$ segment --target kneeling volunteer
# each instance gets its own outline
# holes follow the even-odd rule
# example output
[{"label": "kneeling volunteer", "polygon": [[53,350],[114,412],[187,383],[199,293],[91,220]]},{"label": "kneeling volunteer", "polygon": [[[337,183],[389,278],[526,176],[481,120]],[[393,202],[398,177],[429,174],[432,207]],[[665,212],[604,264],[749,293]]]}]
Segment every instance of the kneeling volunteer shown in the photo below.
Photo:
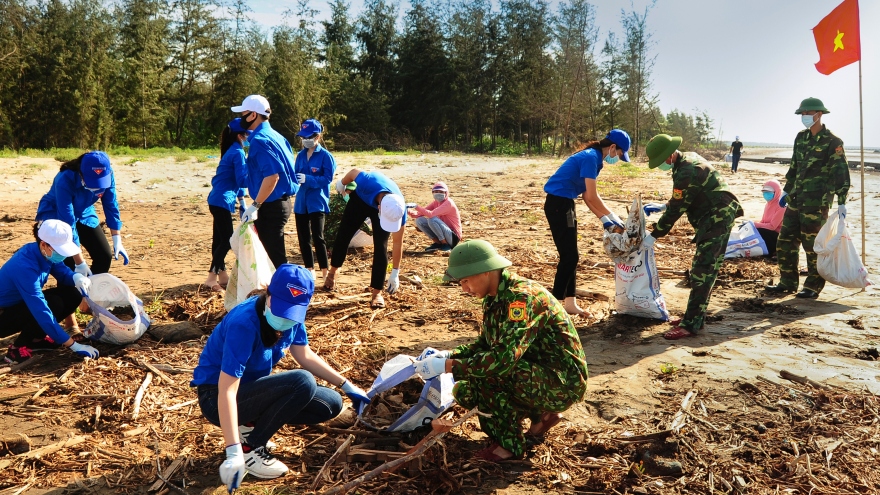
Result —
[{"label": "kneeling volunteer", "polygon": [[[266,447],[271,437],[286,424],[317,424],[336,417],[342,409],[341,394],[316,384],[316,376],[340,387],[353,402],[369,401],[364,391],[351,383],[331,367],[310,348],[304,322],[308,306],[314,291],[314,276],[302,266],[282,263],[274,274],[265,294],[249,298],[228,313],[211,334],[200,357],[191,385],[197,387],[200,409],[208,421],[221,427],[225,439],[227,460],[220,466],[220,479],[230,490],[238,487],[246,472],[263,479],[271,479],[284,475],[289,469],[271,455]],[[272,374],[272,370],[289,347],[292,358],[303,368]]]}]

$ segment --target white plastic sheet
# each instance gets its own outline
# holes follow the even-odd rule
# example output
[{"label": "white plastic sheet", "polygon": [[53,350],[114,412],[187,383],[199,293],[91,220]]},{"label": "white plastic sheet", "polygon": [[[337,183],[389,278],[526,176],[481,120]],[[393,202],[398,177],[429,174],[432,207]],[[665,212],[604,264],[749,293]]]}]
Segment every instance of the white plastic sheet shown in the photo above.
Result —
[{"label": "white plastic sheet", "polygon": [[[141,337],[150,326],[151,321],[144,309],[142,301],[134,295],[123,281],[108,273],[90,276],[91,286],[89,295],[86,299],[93,314],[93,318],[84,329],[83,334],[89,339],[117,345],[124,345],[135,341]],[[121,320],[110,312],[111,309],[129,306],[134,309],[134,318],[130,320]]]},{"label": "white plastic sheet", "polygon": [[817,254],[817,268],[820,276],[830,283],[847,288],[864,288],[874,283],[869,279],[867,270],[862,263],[846,227],[845,222],[840,219],[838,212],[833,212],[829,217],[818,233],[814,243],[814,250]]},{"label": "white plastic sheet", "polygon": [[228,312],[246,299],[248,294],[255,289],[268,287],[275,269],[256,233],[252,223],[240,224],[230,239],[230,243],[236,258],[227,286],[224,303],[225,307]]}]

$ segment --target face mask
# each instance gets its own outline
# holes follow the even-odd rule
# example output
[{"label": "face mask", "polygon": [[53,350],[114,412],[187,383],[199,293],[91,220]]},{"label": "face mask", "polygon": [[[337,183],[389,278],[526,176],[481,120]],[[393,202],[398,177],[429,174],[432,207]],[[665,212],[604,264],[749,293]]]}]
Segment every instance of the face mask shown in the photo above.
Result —
[{"label": "face mask", "polygon": [[50,263],[55,264],[62,262],[66,259],[66,257],[58,253],[53,249],[51,255],[45,258],[50,262]]},{"label": "face mask", "polygon": [[348,203],[350,198],[350,194],[344,194],[343,197],[344,202]]},{"label": "face mask", "polygon": [[288,330],[293,327],[296,323],[295,321],[280,317],[278,317],[271,313],[270,308],[267,306],[264,311],[264,315],[268,323],[271,327],[277,331],[284,331]]},{"label": "face mask", "polygon": [[663,162],[665,163],[661,163],[658,167],[660,170],[667,171],[671,169],[672,168],[672,164],[670,164]]},{"label": "face mask", "polygon": [[81,178],[81,182],[84,188],[91,192],[95,193],[99,193],[103,192],[104,188],[92,188],[86,187],[86,185],[83,178],[82,180]]},{"label": "face mask", "polygon": [[446,197],[445,193],[433,193],[432,195],[435,200],[439,202],[443,202],[446,198]]},{"label": "face mask", "polygon": [[604,158],[604,162],[610,165],[612,165],[618,162],[620,157],[608,155],[610,156],[608,156]]},{"label": "face mask", "polygon": [[776,195],[772,192],[768,191],[763,191],[762,194],[764,199],[768,202],[772,200],[775,196]]},{"label": "face mask", "polygon": [[316,143],[316,139],[302,139],[302,144],[304,148],[309,149],[313,148],[314,147]]},{"label": "face mask", "polygon": [[814,115],[810,115],[802,114],[801,117],[803,125],[807,128],[811,128],[814,123]]}]

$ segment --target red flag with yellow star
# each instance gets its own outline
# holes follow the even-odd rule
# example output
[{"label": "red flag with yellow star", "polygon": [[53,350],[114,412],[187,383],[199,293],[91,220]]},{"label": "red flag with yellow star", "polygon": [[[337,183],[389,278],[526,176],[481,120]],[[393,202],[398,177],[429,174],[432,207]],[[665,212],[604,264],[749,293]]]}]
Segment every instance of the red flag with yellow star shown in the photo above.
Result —
[{"label": "red flag with yellow star", "polygon": [[820,73],[827,75],[843,67],[860,60],[860,33],[858,0],[845,0],[824,18],[812,29],[820,56],[820,61],[814,65]]}]

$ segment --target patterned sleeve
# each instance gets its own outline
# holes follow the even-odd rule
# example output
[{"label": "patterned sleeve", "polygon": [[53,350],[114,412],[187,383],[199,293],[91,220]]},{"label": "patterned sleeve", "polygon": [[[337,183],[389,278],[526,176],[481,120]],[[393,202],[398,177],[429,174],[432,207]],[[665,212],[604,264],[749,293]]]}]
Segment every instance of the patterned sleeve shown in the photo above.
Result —
[{"label": "patterned sleeve", "polygon": [[830,158],[831,166],[831,182],[834,194],[838,196],[838,204],[842,205],[846,203],[847,196],[850,185],[850,172],[848,162],[845,155],[842,141],[837,138],[835,149]]},{"label": "patterned sleeve", "polygon": [[672,197],[667,204],[667,209],[656,223],[651,234],[653,238],[659,238],[667,235],[674,225],[688,209],[698,191],[699,186],[692,184],[695,172],[695,167],[687,166],[678,170],[674,177]]},{"label": "patterned sleeve", "polygon": [[797,164],[798,142],[800,135],[799,133],[795,140],[792,157],[790,163],[789,169],[786,174],[785,179],[785,184],[782,191],[790,195],[794,187],[797,175]]}]

